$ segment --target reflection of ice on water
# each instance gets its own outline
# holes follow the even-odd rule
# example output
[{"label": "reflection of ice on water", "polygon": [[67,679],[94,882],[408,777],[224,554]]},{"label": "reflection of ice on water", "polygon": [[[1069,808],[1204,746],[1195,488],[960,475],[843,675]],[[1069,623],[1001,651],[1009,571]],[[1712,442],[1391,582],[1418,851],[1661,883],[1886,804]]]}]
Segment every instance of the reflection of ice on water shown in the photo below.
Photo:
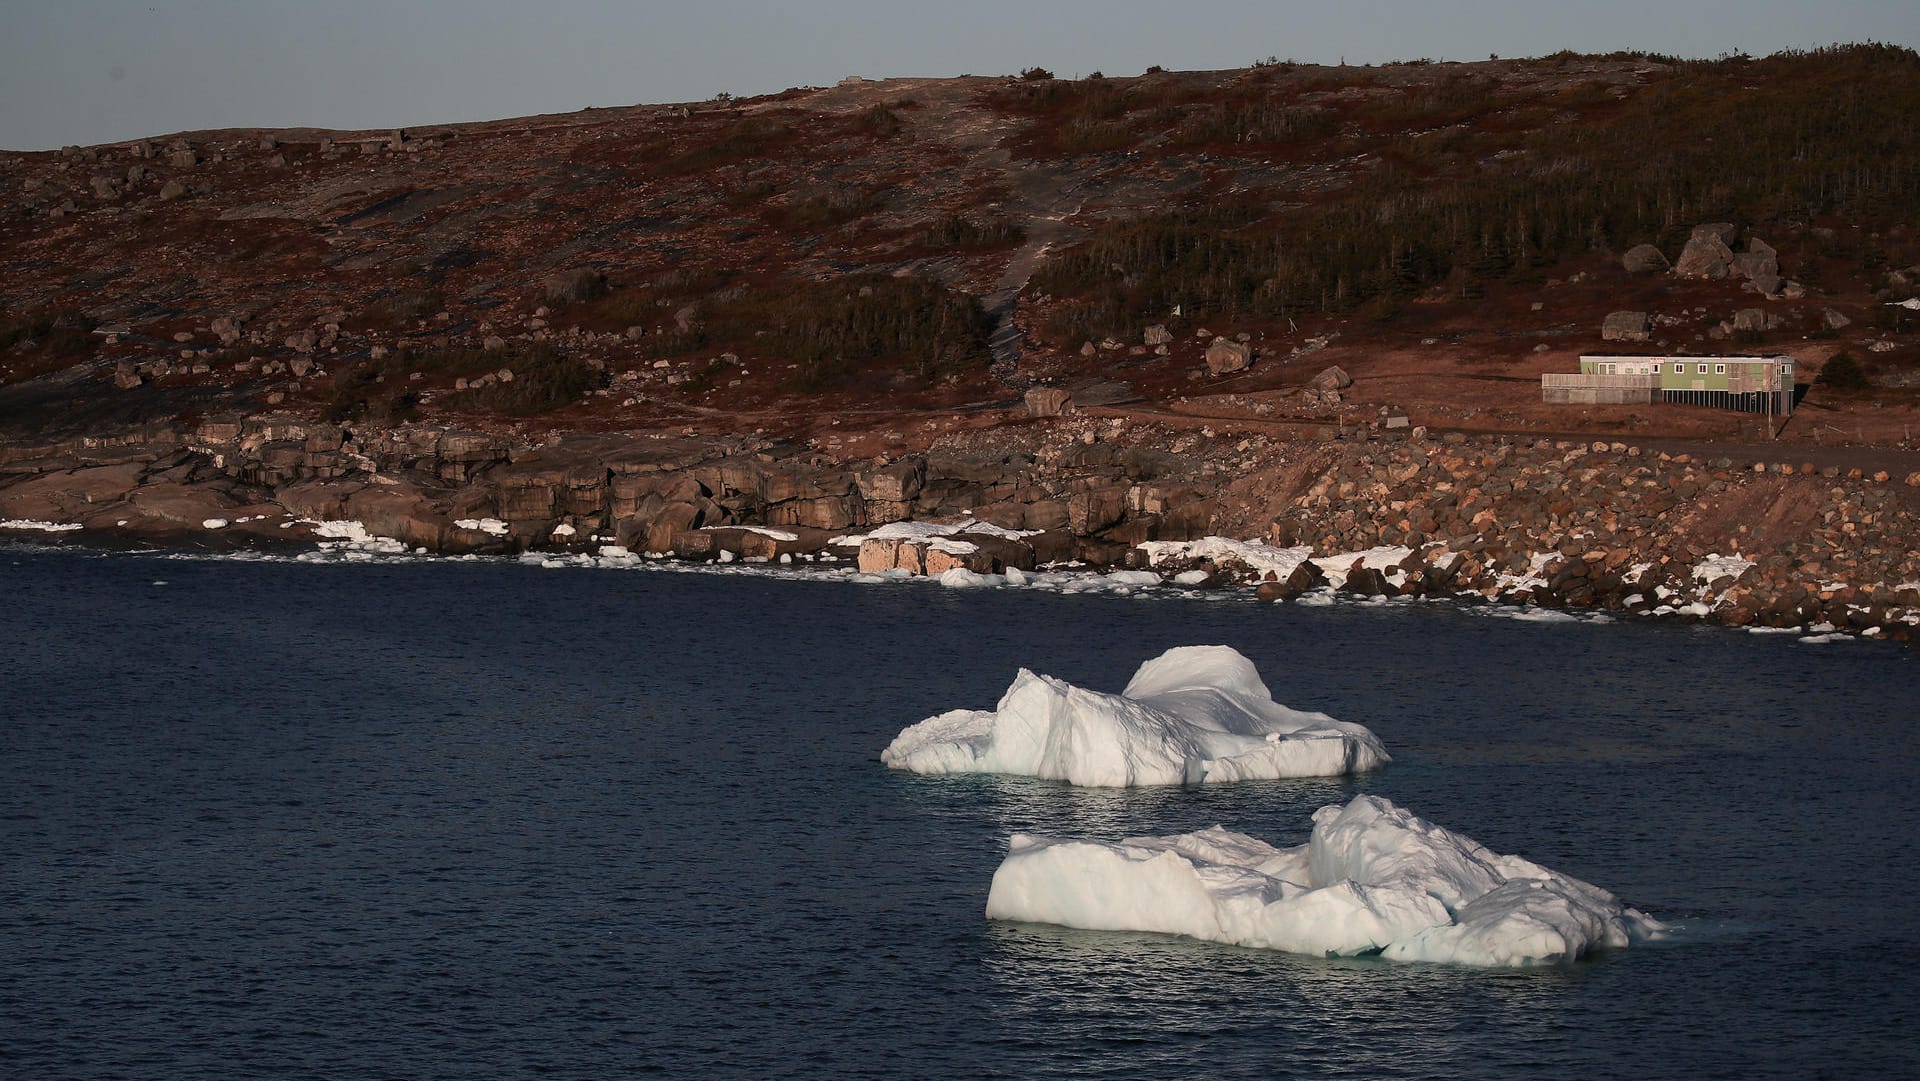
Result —
[{"label": "reflection of ice on water", "polygon": [[1583,971],[1564,967],[1490,970],[1438,965],[1405,965],[1373,960],[1326,959],[1211,944],[1164,935],[1085,931],[1030,924],[994,923],[987,929],[985,971],[994,988],[996,1022],[1015,1030],[1045,1029],[1089,1048],[1124,1045],[1144,1076],[1159,1062],[1174,1076],[1205,1076],[1205,1041],[1224,1036],[1256,1039],[1267,1048],[1257,1076],[1434,1076],[1434,1064],[1471,1062],[1500,1051],[1486,1044],[1489,1033],[1526,1027],[1557,1009],[1556,1001],[1583,981]]},{"label": "reflection of ice on water", "polygon": [[1058,782],[1003,775],[965,775],[949,778],[914,779],[913,784],[965,786],[969,791],[989,790],[997,844],[1004,853],[1006,839],[1014,833],[1037,832],[1113,841],[1178,828],[1200,828],[1224,821],[1269,820],[1277,830],[1299,826],[1297,841],[1306,840],[1305,822],[1312,810],[1329,802],[1345,802],[1356,790],[1351,778],[1311,778],[1240,782],[1233,785],[1197,785],[1132,788],[1086,788]]}]

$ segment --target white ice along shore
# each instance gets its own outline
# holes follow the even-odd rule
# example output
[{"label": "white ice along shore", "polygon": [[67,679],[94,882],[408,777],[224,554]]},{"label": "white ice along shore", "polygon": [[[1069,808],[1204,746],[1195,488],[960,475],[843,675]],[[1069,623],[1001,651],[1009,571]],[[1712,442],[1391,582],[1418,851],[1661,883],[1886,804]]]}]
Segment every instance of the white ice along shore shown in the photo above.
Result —
[{"label": "white ice along shore", "polygon": [[925,774],[990,773],[1023,775],[1087,786],[1125,786],[1345,775],[1378,769],[1391,760],[1378,738],[1367,728],[1315,712],[1295,711],[1275,702],[1250,659],[1227,646],[1180,646],[1142,664],[1124,690],[1118,695],[1089,690],[1022,668],[993,711],[956,709],[905,728],[880,755],[884,765]]},{"label": "white ice along shore", "polygon": [[1014,834],[1008,855],[995,873],[986,907],[987,917],[1089,929],[1159,932],[1242,946],[1333,957],[1380,956],[1388,959],[1488,966],[1522,966],[1576,960],[1600,949],[1616,949],[1661,936],[1664,925],[1596,887],[1515,856],[1496,854],[1471,839],[1432,824],[1382,798],[1362,795],[1346,805],[1318,809],[1308,844],[1285,850],[1217,826],[1190,834],[1102,843]]}]

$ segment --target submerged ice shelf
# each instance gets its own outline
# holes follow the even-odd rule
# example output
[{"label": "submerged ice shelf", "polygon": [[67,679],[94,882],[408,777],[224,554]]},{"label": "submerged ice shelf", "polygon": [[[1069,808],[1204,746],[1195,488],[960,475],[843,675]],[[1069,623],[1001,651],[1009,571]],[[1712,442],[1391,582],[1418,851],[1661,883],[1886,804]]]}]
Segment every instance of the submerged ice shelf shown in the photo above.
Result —
[{"label": "submerged ice shelf", "polygon": [[1599,888],[1512,855],[1502,855],[1381,799],[1365,795],[1315,812],[1309,843],[1285,850],[1218,826],[1188,834],[1107,843],[1016,834],[992,882],[986,913],[989,918],[1061,925],[1085,929],[1160,932],[1249,947],[1325,956],[1382,956],[1392,960],[1516,966],[1566,961],[1658,937],[1664,926]]},{"label": "submerged ice shelf", "polygon": [[1177,647],[1143,664],[1120,694],[1091,691],[1022,668],[994,710],[953,710],[905,728],[880,755],[886,766],[921,773],[994,773],[1024,775],[1088,786],[1122,786],[1345,775],[1377,769],[1391,760],[1378,738],[1367,728],[1320,713],[1297,711],[1276,703],[1250,660],[1228,646]]}]

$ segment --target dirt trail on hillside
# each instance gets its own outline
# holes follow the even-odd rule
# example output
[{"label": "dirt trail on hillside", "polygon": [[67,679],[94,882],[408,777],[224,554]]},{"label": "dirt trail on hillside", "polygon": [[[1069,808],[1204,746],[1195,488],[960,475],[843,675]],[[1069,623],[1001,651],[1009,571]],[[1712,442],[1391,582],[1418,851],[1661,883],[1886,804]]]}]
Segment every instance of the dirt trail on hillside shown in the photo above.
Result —
[{"label": "dirt trail on hillside", "polygon": [[[1026,239],[1006,257],[1008,262],[980,302],[994,323],[989,342],[993,358],[992,373],[1000,384],[1016,391],[1025,386],[1015,373],[1021,356],[1022,333],[1016,321],[1021,293],[1050,252],[1075,243],[1086,231],[1070,221],[1086,206],[1088,189],[1102,170],[1100,165],[1016,158],[1008,143],[1027,129],[1031,122],[984,106],[980,97],[993,83],[989,80],[900,79],[838,87],[815,96],[808,104],[837,111],[856,111],[880,105],[903,105],[895,110],[906,125],[902,135],[930,150],[964,155],[953,170],[1006,193],[996,208],[1023,228]],[[958,267],[929,268],[952,283]]]}]

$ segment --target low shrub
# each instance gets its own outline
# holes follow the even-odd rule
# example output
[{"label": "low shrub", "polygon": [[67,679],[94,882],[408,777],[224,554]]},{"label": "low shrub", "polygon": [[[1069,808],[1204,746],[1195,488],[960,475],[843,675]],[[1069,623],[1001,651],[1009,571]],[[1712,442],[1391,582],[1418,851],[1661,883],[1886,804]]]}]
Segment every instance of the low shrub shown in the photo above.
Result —
[{"label": "low shrub", "polygon": [[512,380],[494,380],[483,386],[453,393],[442,400],[448,408],[463,411],[483,411],[525,416],[546,413],[573,403],[602,384],[602,375],[584,360],[566,355],[546,344],[532,343],[505,351],[500,367],[512,371]]},{"label": "low shrub", "polygon": [[783,228],[795,230],[814,230],[829,229],[872,213],[885,205],[885,199],[876,193],[856,190],[831,192],[812,196],[770,212],[770,216]]},{"label": "low shrub", "polygon": [[677,356],[727,342],[797,366],[796,389],[819,390],[834,386],[862,371],[885,369],[925,382],[985,366],[991,360],[987,344],[992,325],[974,297],[922,279],[859,274],[822,282],[776,282],[714,295],[701,305],[696,327],[685,333],[676,332],[644,339],[649,356]]},{"label": "low shrub", "polygon": [[91,351],[93,345],[92,332],[98,322],[83,312],[69,309],[45,309],[0,317],[0,350],[28,343],[33,348],[46,355],[57,357],[75,356]]},{"label": "low shrub", "polygon": [[1019,245],[1027,239],[1025,229],[1018,223],[1006,218],[994,218],[984,222],[979,222],[963,214],[953,213],[936,220],[922,235],[923,244],[931,249],[951,251],[980,251],[995,250]]},{"label": "low shrub", "polygon": [[856,130],[869,135],[883,138],[897,133],[904,127],[904,123],[896,112],[884,104],[876,104],[857,114],[854,124]]},{"label": "low shrub", "polygon": [[1872,384],[1864,368],[1847,352],[1841,351],[1829,358],[1818,375],[1817,382],[1823,386],[1837,390],[1856,390],[1869,388]]},{"label": "low shrub", "polygon": [[428,317],[444,308],[444,299],[439,293],[417,290],[409,290],[390,294],[371,302],[361,313],[362,319],[368,326],[395,329],[408,327],[418,320]]}]

